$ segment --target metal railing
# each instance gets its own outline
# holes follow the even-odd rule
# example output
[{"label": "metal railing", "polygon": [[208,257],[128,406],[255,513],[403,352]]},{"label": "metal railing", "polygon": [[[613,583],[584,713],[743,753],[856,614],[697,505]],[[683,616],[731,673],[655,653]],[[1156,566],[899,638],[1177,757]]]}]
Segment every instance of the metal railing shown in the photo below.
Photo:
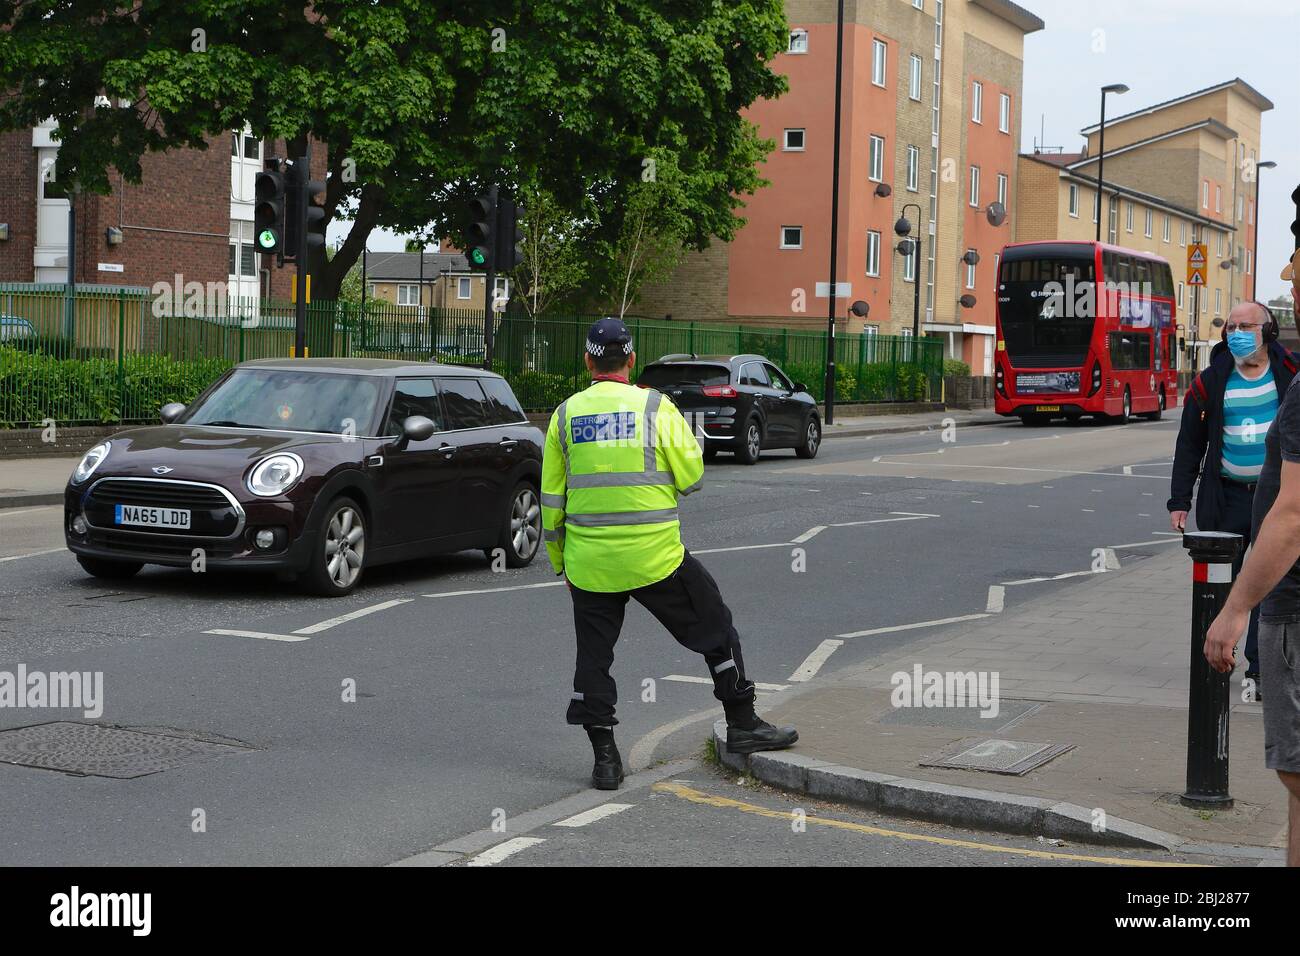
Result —
[{"label": "metal railing", "polygon": [[[289,302],[210,299],[201,294],[162,298],[140,288],[79,287],[72,296],[64,285],[0,284],[0,427],[26,427],[47,424],[112,424],[156,421],[158,407],[169,402],[188,402],[231,365],[252,359],[288,357],[294,341],[294,306]],[[481,366],[483,358],[483,316],[480,310],[418,309],[371,301],[364,310],[353,303],[313,302],[308,309],[308,346],[311,357],[368,357]],[[551,315],[535,318],[507,311],[494,327],[493,370],[506,377],[527,409],[549,409],[590,381],[582,360],[584,335],[595,315]],[[824,395],[826,332],[626,318],[637,349],[637,370],[667,353],[726,354],[757,352],[773,361],[820,400]],[[857,334],[837,335],[837,402],[912,401],[938,397],[942,375],[942,344],[937,340]]]}]

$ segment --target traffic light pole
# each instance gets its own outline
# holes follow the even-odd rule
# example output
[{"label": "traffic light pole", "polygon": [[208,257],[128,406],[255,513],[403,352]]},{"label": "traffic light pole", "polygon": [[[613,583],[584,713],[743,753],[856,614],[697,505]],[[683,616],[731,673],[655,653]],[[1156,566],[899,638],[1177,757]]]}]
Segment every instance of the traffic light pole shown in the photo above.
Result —
[{"label": "traffic light pole", "polygon": [[307,207],[309,200],[307,193],[307,183],[310,177],[311,142],[308,137],[304,156],[295,161],[292,188],[297,191],[298,200],[295,204],[295,247],[293,251],[296,266],[295,325],[295,358],[306,358],[307,302]]}]

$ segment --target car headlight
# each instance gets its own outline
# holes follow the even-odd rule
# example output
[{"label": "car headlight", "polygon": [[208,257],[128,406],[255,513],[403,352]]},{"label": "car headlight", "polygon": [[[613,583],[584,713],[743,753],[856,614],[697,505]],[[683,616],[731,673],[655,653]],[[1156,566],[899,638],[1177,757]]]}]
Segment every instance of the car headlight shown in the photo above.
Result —
[{"label": "car headlight", "polygon": [[302,474],[304,468],[302,460],[296,455],[288,453],[280,453],[268,457],[259,462],[251,471],[246,482],[248,489],[255,495],[266,497],[282,494],[290,488]]},{"label": "car headlight", "polygon": [[73,483],[79,484],[85,482],[108,455],[111,449],[111,441],[104,441],[89,449],[75,468],[72,477]]}]

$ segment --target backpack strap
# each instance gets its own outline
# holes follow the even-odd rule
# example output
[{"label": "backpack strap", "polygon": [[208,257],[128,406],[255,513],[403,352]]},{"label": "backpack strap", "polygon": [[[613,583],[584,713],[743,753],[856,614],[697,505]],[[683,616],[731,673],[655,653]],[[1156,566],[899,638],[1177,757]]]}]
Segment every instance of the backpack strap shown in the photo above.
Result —
[{"label": "backpack strap", "polygon": [[1199,372],[1191,384],[1185,396],[1185,403],[1194,396],[1197,400],[1197,404],[1203,408],[1208,401],[1208,392],[1202,380],[1201,374]]},{"label": "backpack strap", "polygon": [[1296,375],[1298,368],[1294,354],[1289,350],[1283,350],[1282,361],[1284,366],[1292,376]]}]

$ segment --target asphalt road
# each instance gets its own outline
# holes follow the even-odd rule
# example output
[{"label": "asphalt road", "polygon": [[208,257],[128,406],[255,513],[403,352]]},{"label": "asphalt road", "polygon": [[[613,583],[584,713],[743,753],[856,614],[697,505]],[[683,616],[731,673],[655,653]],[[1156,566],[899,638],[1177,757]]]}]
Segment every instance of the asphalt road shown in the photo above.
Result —
[{"label": "asphalt road", "polygon": [[[588,802],[589,748],[581,731],[564,725],[573,658],[570,601],[542,556],[530,568],[493,574],[480,554],[469,553],[373,570],[356,594],[341,600],[310,598],[275,580],[153,568],[114,586],[86,577],[61,545],[58,508],[0,511],[0,670],[103,672],[105,706],[97,724],[158,729],[168,738],[216,740],[233,749],[136,779],[78,776],[0,762],[0,864],[387,864],[481,833],[503,820],[549,820],[575,800]],[[912,626],[983,611],[997,583],[1086,572],[1100,559],[1128,565],[1172,544],[1164,507],[1176,422],[1027,429],[1015,423],[939,432],[828,440],[812,463],[775,451],[750,468],[722,456],[707,469],[705,490],[682,501],[683,539],[716,576],[741,630],[750,677],[773,688],[831,673],[944,626]],[[754,796],[695,760],[715,707],[704,666],[633,604],[618,650],[620,747],[634,769],[654,765],[630,809],[560,833],[502,859],[502,863],[638,862],[648,864],[724,862],[727,856],[782,862],[1070,863],[826,826],[778,840],[769,816],[685,797],[680,786],[745,803]],[[0,709],[0,729],[85,719],[80,711]],[[1005,588],[1006,605],[1080,580],[1067,577]],[[846,641],[823,659],[813,652],[836,634],[898,627]],[[425,861],[463,863],[477,854],[464,850],[433,853]],[[966,835],[981,846],[1004,838]],[[883,827],[915,832],[915,821]]]}]

